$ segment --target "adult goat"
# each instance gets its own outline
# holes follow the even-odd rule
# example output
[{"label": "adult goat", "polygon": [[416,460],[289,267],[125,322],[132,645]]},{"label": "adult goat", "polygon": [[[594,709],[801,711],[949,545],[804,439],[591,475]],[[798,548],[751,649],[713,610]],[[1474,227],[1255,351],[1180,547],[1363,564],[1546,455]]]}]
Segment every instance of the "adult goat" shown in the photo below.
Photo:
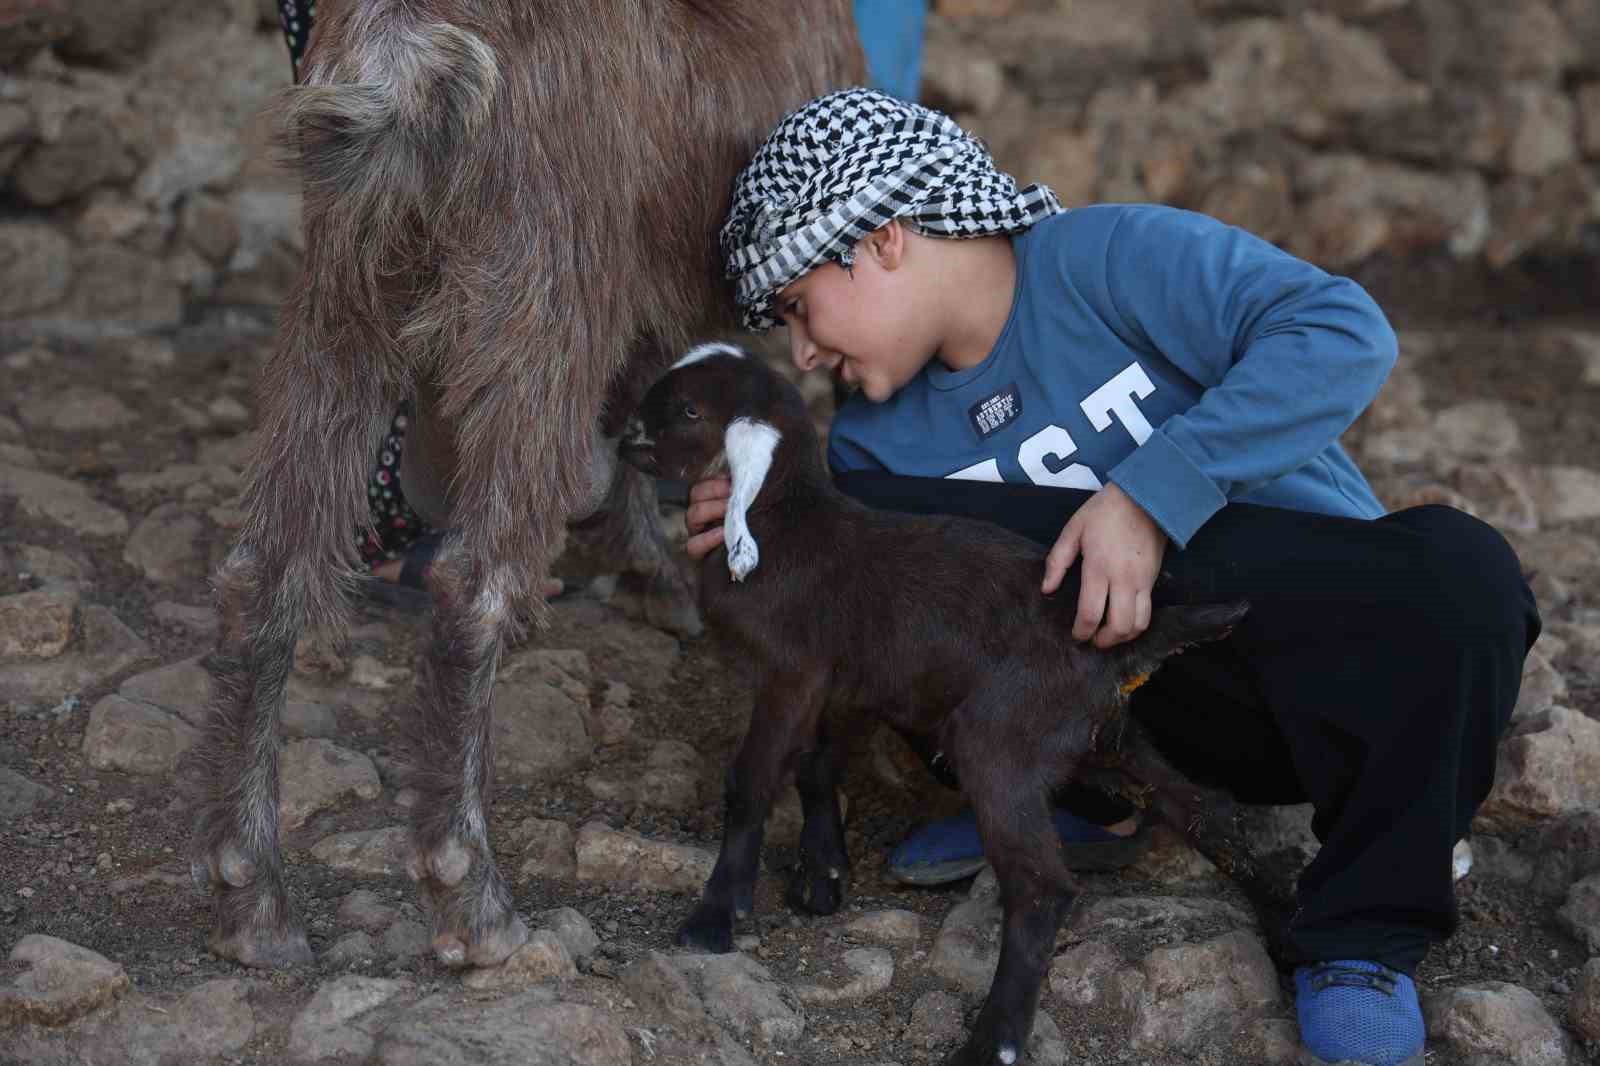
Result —
[{"label": "adult goat", "polygon": [[848,0],[342,0],[327,0],[301,68],[301,84],[285,92],[283,139],[303,168],[306,249],[301,284],[284,308],[276,349],[263,373],[241,534],[217,575],[222,616],[195,844],[195,873],[215,894],[214,952],[253,966],[306,962],[311,951],[286,896],[278,840],[277,728],[297,636],[306,625],[338,627],[354,569],[352,532],[367,523],[363,483],[395,405],[411,397],[416,413],[403,468],[406,496],[431,524],[450,530],[427,575],[434,610],[416,691],[418,790],[410,871],[432,912],[434,953],[447,966],[495,964],[527,938],[489,847],[485,807],[491,771],[491,695],[503,635],[528,608],[565,522],[596,508],[629,567],[650,577],[660,617],[692,628],[693,606],[663,547],[649,482],[632,470],[613,471],[602,436],[614,436],[643,387],[688,339],[732,322],[714,242],[737,170],[784,112],[862,76]]}]

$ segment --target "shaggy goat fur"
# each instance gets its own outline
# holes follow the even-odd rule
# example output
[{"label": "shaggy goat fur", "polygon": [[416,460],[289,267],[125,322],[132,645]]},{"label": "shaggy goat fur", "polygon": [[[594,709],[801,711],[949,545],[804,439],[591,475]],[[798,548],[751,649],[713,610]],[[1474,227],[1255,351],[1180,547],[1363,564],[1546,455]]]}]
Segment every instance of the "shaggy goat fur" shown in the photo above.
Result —
[{"label": "shaggy goat fur", "polygon": [[406,397],[417,406],[402,477],[426,519],[451,529],[428,573],[435,615],[419,673],[420,778],[412,870],[432,908],[435,954],[448,965],[495,963],[526,938],[488,844],[484,806],[492,763],[490,701],[503,634],[525,612],[542,610],[534,595],[566,521],[604,504],[594,523],[655,592],[656,616],[691,632],[699,623],[665,549],[647,482],[630,470],[613,486],[602,436],[686,337],[731,320],[714,239],[737,171],[784,112],[861,77],[848,0],[348,0],[326,4],[301,68],[303,81],[283,98],[284,144],[303,168],[305,253],[302,280],[283,310],[278,343],[260,383],[258,441],[249,468],[242,530],[217,579],[225,628],[211,666],[215,681],[195,850],[195,873],[215,890],[214,951],[252,965],[275,966],[309,959],[307,941],[286,900],[278,844],[277,726],[297,636],[306,625],[338,627],[355,569],[354,532],[367,523],[364,484],[389,416]]}]

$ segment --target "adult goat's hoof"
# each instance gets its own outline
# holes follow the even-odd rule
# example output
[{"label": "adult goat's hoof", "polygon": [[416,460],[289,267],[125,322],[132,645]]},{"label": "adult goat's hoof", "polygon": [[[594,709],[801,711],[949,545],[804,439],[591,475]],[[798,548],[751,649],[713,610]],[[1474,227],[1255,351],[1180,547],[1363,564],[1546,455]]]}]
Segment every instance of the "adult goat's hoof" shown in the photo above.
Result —
[{"label": "adult goat's hoof", "polygon": [[310,964],[314,958],[303,929],[296,923],[286,923],[279,927],[267,929],[244,928],[228,933],[220,929],[214,930],[208,941],[208,948],[219,957],[233,960],[247,967],[266,969],[280,969]]},{"label": "adult goat's hoof", "polygon": [[479,931],[475,936],[459,931],[445,931],[434,934],[431,945],[436,958],[441,965],[454,969],[466,967],[492,967],[502,963],[529,939],[530,933],[526,923],[514,914],[508,920],[490,931]]},{"label": "adult goat's hoof", "polygon": [[710,953],[730,953],[733,949],[733,915],[725,909],[708,903],[701,903],[679,929],[676,938],[676,943],[681,947],[697,948]]},{"label": "adult goat's hoof", "polygon": [[1026,1039],[1020,1038],[1014,1033],[1001,1033],[998,1026],[984,1024],[980,1017],[980,1021],[968,1041],[944,1060],[943,1066],[1013,1066],[1023,1061]]}]

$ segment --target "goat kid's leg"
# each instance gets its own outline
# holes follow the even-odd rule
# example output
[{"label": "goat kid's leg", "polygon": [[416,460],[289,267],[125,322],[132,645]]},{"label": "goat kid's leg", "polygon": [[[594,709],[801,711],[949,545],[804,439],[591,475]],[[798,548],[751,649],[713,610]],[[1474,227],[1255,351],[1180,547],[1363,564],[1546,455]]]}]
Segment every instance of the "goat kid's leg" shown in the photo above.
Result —
[{"label": "goat kid's leg", "polygon": [[200,757],[204,773],[191,870],[197,883],[212,888],[215,923],[207,945],[215,954],[254,967],[275,968],[312,962],[312,956],[302,923],[292,911],[286,892],[278,839],[279,822],[278,727],[284,700],[284,689],[301,625],[294,584],[281,567],[273,575],[251,547],[241,542],[231,553],[217,575],[223,624],[219,646],[206,662],[213,681],[212,708]]},{"label": "goat kid's leg", "polygon": [[822,709],[822,675],[786,675],[768,678],[758,688],[749,730],[725,782],[724,842],[699,904],[677,932],[677,944],[719,953],[732,951],[734,921],[751,914],[764,826],[783,779],[783,772],[790,758],[814,741],[816,725]]},{"label": "goat kid's leg", "polygon": [[513,582],[506,570],[474,565],[457,534],[447,537],[429,571],[428,581],[434,605],[432,628],[419,675],[416,720],[417,786],[421,794],[413,827],[413,854],[408,871],[431,913],[434,953],[448,967],[496,965],[528,939],[528,928],[513,911],[511,893],[493,858],[488,835],[486,804],[493,771],[492,694],[504,630],[511,618]]},{"label": "goat kid's leg", "polygon": [[841,745],[833,741],[825,727],[819,727],[817,748],[800,754],[796,761],[796,787],[801,799],[803,819],[799,850],[799,865],[785,895],[791,906],[818,915],[834,914],[842,903],[848,879],[849,865],[839,798],[843,778]]},{"label": "goat kid's leg", "polygon": [[1258,911],[1271,954],[1280,962],[1291,958],[1287,945],[1287,925],[1295,910],[1297,870],[1268,860],[1258,854],[1244,830],[1242,806],[1226,791],[1197,784],[1170,763],[1131,719],[1126,725],[1116,763],[1121,772],[1145,788],[1145,797],[1167,823],[1185,833],[1196,848],[1237,884]]},{"label": "goat kid's leg", "polygon": [[1015,759],[957,736],[951,748],[976,816],[985,853],[996,873],[1004,912],[1001,952],[995,978],[966,1043],[945,1060],[944,1066],[1006,1066],[1020,1061],[1032,1029],[1041,987],[1054,951],[1056,933],[1075,900],[1076,883],[1061,854],[1060,842],[1051,818],[1047,782],[1055,777]]}]

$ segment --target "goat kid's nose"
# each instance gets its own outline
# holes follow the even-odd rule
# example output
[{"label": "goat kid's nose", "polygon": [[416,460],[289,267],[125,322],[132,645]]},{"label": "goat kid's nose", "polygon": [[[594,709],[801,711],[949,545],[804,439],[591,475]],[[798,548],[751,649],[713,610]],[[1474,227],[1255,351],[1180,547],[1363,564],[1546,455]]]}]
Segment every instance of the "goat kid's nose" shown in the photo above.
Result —
[{"label": "goat kid's nose", "polygon": [[647,446],[653,443],[647,435],[643,419],[636,415],[627,422],[622,437],[623,443],[630,446],[639,447]]}]

